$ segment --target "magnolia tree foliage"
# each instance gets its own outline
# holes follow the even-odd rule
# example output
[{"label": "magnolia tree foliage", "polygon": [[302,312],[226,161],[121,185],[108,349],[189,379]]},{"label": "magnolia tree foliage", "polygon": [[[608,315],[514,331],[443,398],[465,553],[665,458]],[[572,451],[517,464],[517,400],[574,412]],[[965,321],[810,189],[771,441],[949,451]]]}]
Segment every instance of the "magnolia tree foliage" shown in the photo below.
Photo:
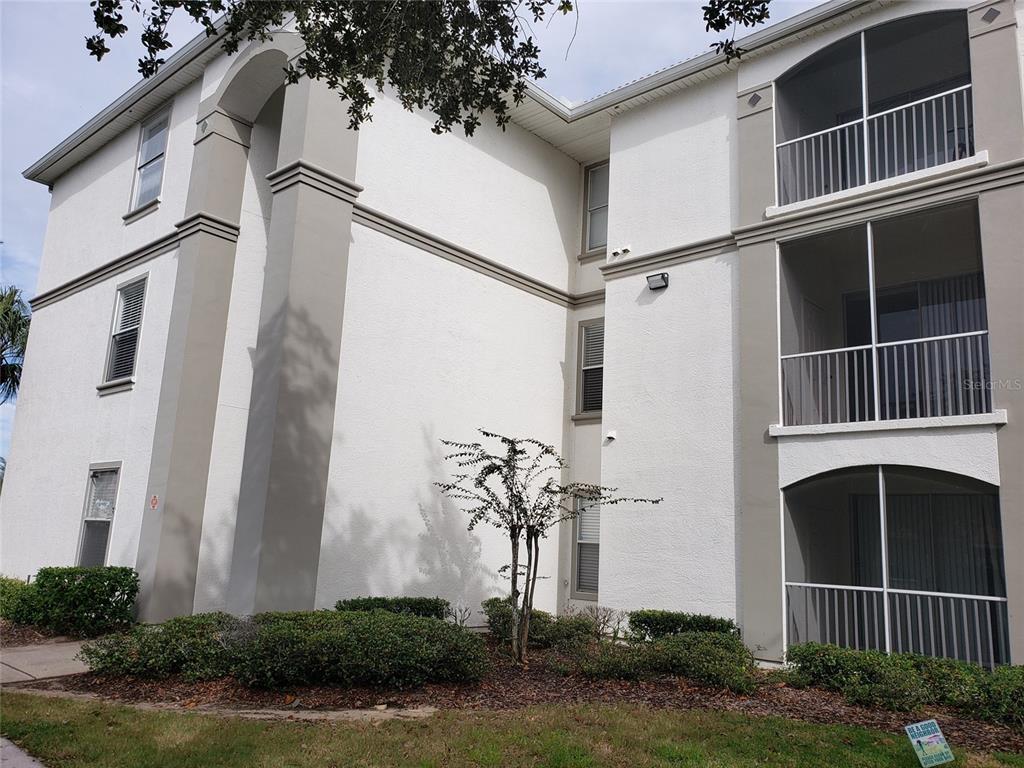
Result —
[{"label": "magnolia tree foliage", "polygon": [[489,445],[441,440],[442,444],[451,451],[444,459],[455,466],[451,481],[435,483],[443,494],[460,505],[469,516],[469,530],[486,523],[508,536],[511,549],[511,562],[504,568],[511,580],[511,601],[513,606],[512,647],[517,661],[525,662],[539,565],[540,543],[552,528],[579,515],[583,507],[597,504],[604,508],[624,503],[658,503],[662,500],[619,496],[617,489],[586,483],[562,483],[561,478],[568,466],[553,446],[531,438],[512,438],[479,429]]},{"label": "magnolia tree foliage", "polygon": [[[286,70],[287,81],[294,82],[304,76],[323,81],[347,101],[351,129],[371,119],[374,100],[368,84],[380,91],[389,86],[405,108],[426,110],[435,116],[433,131],[443,133],[458,125],[470,136],[488,111],[500,128],[508,124],[510,103],[518,104],[525,98],[527,79],[541,80],[545,73],[539,62],[540,50],[533,38],[532,25],[541,23],[552,14],[567,15],[577,10],[573,0],[91,0],[96,33],[86,38],[87,51],[99,60],[110,50],[108,42],[127,34],[126,12],[141,18],[140,39],[146,54],[139,60],[139,71],[145,78],[157,73],[172,45],[166,31],[173,13],[183,14],[212,34],[221,36],[224,51],[235,53],[245,41],[264,40],[290,20],[306,49]],[[742,52],[733,42],[737,28],[753,26],[767,20],[770,0],[708,0],[702,11],[707,31],[728,32],[729,37],[711,46],[731,59]]]}]

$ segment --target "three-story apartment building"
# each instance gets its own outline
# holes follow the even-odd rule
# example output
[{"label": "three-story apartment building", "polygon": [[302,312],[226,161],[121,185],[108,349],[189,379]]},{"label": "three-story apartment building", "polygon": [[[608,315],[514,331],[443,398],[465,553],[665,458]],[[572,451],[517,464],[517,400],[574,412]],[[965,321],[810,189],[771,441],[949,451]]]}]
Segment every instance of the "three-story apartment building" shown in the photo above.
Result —
[{"label": "three-story apartment building", "polygon": [[127,564],[140,570],[144,620],[218,608],[238,613],[330,606],[343,595],[428,593],[470,606],[504,588],[505,543],[495,533],[474,530],[431,486],[446,474],[440,438],[469,439],[477,427],[549,441],[568,457],[573,477],[665,499],[659,507],[587,509],[544,547],[538,603],[549,610],[589,601],[619,609],[664,608],[735,617],[759,659],[780,660],[788,644],[809,640],[961,658],[987,665],[1024,661],[1024,53],[1024,2],[833,0],[741,40],[742,59],[702,55],[569,109],[534,87],[504,134],[487,124],[472,138],[432,135],[429,116],[406,112],[386,93],[377,98],[373,122],[351,132],[341,101],[318,82],[285,85],[282,68],[302,43],[286,28],[228,58],[213,40],[200,37],[25,172],[52,189],[52,204],[0,518],[4,572],[25,576],[48,564]]}]

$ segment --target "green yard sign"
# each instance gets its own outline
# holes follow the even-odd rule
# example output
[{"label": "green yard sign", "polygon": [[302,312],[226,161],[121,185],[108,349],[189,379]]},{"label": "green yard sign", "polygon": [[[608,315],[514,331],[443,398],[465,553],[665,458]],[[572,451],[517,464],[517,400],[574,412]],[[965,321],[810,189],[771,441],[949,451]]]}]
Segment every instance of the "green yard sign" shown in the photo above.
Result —
[{"label": "green yard sign", "polygon": [[954,757],[936,721],[933,719],[906,726],[905,730],[912,744],[921,766],[926,768],[952,762]]}]

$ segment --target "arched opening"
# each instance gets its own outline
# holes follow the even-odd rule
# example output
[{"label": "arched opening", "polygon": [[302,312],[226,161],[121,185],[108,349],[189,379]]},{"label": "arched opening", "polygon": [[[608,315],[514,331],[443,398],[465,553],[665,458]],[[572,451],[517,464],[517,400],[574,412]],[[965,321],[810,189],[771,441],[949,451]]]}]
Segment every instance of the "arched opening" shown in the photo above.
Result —
[{"label": "arched opening", "polygon": [[965,660],[989,666],[1008,662],[1008,626],[998,488],[968,477],[916,467],[876,466],[843,469],[806,479],[784,490],[784,532],[787,635],[789,644],[814,641],[854,648],[916,653]]},{"label": "arched opening", "polygon": [[877,26],[829,45],[795,66],[775,82],[779,203],[785,205],[966,158],[974,153],[969,46],[966,11],[958,10],[908,16]]}]

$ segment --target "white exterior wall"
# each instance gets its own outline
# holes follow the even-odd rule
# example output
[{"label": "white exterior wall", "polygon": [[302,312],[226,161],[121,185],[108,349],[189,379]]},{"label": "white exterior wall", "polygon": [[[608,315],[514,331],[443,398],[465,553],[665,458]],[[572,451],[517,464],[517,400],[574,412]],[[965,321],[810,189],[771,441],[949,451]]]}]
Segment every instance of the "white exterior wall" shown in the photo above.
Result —
[{"label": "white exterior wall", "polygon": [[[0,560],[3,574],[25,578],[46,565],[73,565],[76,561],[90,463],[122,461],[120,482],[107,559],[108,564],[135,566],[148,474],[176,266],[174,251],[34,312],[32,326],[0,508]],[[118,285],[145,274],[148,278],[134,389],[100,397],[95,387],[102,382]]]},{"label": "white exterior wall", "polygon": [[36,293],[40,294],[169,233],[183,216],[192,161],[196,113],[200,88],[198,81],[179,92],[173,101],[159,207],[127,224],[122,218],[131,208],[140,132],[139,125],[127,130],[62,176],[53,187]]},{"label": "white exterior wall", "polygon": [[459,128],[440,136],[431,133],[432,118],[421,113],[407,113],[391,96],[379,95],[375,103],[373,121],[360,127],[356,179],[364,188],[358,202],[562,290],[569,289],[570,258],[578,254],[580,230],[579,164],[547,143],[513,124],[502,133],[487,116],[472,138],[466,138]]},{"label": "white exterior wall", "polygon": [[736,372],[735,335],[737,326],[738,256],[729,254],[668,267],[670,287],[658,293],[648,291],[643,274],[614,279],[607,284],[603,433],[616,432],[615,441],[603,441],[601,482],[627,496],[664,497],[658,506],[622,504],[602,510],[599,603],[618,609],[659,608],[697,612],[736,617]]},{"label": "white exterior wall", "polygon": [[[360,595],[439,594],[457,604],[478,608],[481,599],[508,591],[508,583],[496,573],[510,558],[507,542],[495,530],[482,526],[470,534],[466,529],[467,516],[442,498],[432,483],[448,479],[440,438],[473,441],[478,427],[561,445],[563,417],[563,364],[566,309],[367,228],[355,224],[350,255],[334,439],[316,597],[316,607],[330,607],[340,598]],[[557,572],[557,544],[553,540],[544,545],[537,603],[543,609],[554,610]]]}]

